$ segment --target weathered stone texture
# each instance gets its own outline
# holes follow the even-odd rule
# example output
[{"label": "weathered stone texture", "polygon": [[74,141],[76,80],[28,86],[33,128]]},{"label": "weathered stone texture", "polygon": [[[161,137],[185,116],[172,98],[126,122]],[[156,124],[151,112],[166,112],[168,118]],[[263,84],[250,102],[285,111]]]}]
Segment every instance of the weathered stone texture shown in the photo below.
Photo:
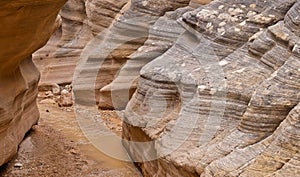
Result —
[{"label": "weathered stone texture", "polygon": [[[134,89],[130,89],[130,84],[122,87],[126,89],[121,89],[122,93],[118,93],[118,96],[123,98],[116,100],[116,105],[112,105],[112,100],[109,95],[111,95],[110,88],[110,84],[124,64],[130,59],[130,55],[137,51],[138,48],[142,46],[148,37],[149,33],[149,28],[155,23],[158,18],[162,16],[168,11],[172,11],[178,8],[188,5],[189,1],[187,0],[180,0],[176,1],[166,0],[161,1],[151,0],[144,1],[138,0],[132,0],[129,9],[124,10],[124,14],[118,17],[107,30],[95,39],[91,45],[100,46],[99,51],[91,54],[86,63],[86,66],[82,66],[79,70],[80,78],[76,79],[74,84],[76,89],[75,94],[78,103],[84,104],[94,102],[90,97],[83,96],[90,93],[92,88],[95,90],[96,100],[97,104],[101,99],[100,108],[105,109],[123,109],[128,101]],[[89,54],[89,50],[87,47],[84,52]],[[137,70],[130,70],[136,73],[131,73],[136,76]],[[103,87],[102,96],[100,91]],[[99,73],[94,73],[95,70]],[[140,62],[145,62],[141,60]],[[121,70],[120,72],[125,72]],[[95,75],[97,76],[95,80]]]},{"label": "weathered stone texture", "polygon": [[34,60],[41,72],[41,84],[62,84],[71,83],[73,79],[74,70],[82,52],[87,43],[110,25],[128,1],[129,0],[98,0],[94,1],[90,0],[69,0],[64,6],[60,12],[62,20],[59,28],[49,41],[46,46],[34,54]]},{"label": "weathered stone texture", "polygon": [[31,54],[44,45],[51,36],[58,25],[57,15],[61,6],[66,2],[62,0],[46,0],[40,1],[18,0],[10,1],[4,0],[0,2],[0,24],[1,22],[0,45],[1,49],[0,54],[0,103],[0,166],[8,161],[16,152],[19,144],[31,126],[37,123],[39,117],[39,113],[36,104],[36,99],[38,90],[37,87],[39,79],[39,73],[32,61]]},{"label": "weathered stone texture", "polygon": [[[148,64],[142,69],[137,90],[126,108],[124,130],[124,137],[131,140],[141,140],[145,139],[156,140],[155,145],[142,151],[137,147],[124,143],[134,159],[138,160],[154,152],[158,155],[163,155],[167,152],[173,152],[152,162],[138,163],[145,175],[169,176],[256,176],[277,175],[290,173],[297,174],[298,167],[290,164],[297,164],[297,155],[299,147],[297,143],[297,120],[299,116],[296,105],[299,104],[299,39],[299,9],[300,3],[292,0],[280,1],[244,1],[216,1],[183,15],[181,24],[187,29],[169,50]],[[171,149],[179,144],[179,149]],[[140,131],[144,133],[135,133]]]},{"label": "weathered stone texture", "polygon": [[161,55],[167,50],[169,49],[179,36],[185,30],[182,26],[178,24],[177,20],[186,12],[193,9],[190,7],[184,7],[186,8],[181,8],[175,11],[168,12],[163,16],[158,19],[149,29],[149,35],[147,40],[137,51],[130,55],[115,77],[112,82],[107,85],[100,90],[99,103],[100,109],[125,109],[126,106],[129,100],[136,89],[136,84],[141,68],[154,59]]}]

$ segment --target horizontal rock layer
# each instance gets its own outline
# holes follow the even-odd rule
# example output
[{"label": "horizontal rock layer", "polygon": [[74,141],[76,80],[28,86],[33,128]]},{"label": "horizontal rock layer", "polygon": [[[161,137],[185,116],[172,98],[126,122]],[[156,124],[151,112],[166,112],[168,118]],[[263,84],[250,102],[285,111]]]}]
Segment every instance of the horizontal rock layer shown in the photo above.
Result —
[{"label": "horizontal rock layer", "polygon": [[[136,92],[126,108],[123,135],[127,140],[140,141],[152,141],[152,145],[145,147],[140,147],[126,141],[123,143],[146,176],[236,176],[299,175],[298,154],[299,147],[297,143],[298,133],[297,121],[300,116],[298,110],[300,98],[299,91],[299,60],[299,11],[300,3],[292,0],[278,1],[245,1],[241,0],[225,1],[219,0],[182,15],[181,25],[186,29],[173,46],[163,54],[148,64],[142,69]],[[150,162],[139,162],[143,159],[147,159],[150,154],[156,154],[157,159],[149,158]]]},{"label": "horizontal rock layer", "polygon": [[[165,13],[187,5],[189,1],[185,0],[172,1],[168,0],[161,1],[151,0],[145,1],[137,0],[133,0],[130,7],[124,11],[124,14],[118,17],[107,30],[100,34],[91,41],[84,50],[82,61],[85,63],[81,63],[76,72],[74,83],[75,98],[77,103],[82,104],[98,103],[101,98],[101,102],[100,107],[105,109],[109,108],[122,109],[129,99],[134,89],[125,90],[125,94],[117,94],[121,98],[116,101],[116,105],[112,105],[112,99],[107,98],[99,94],[99,91],[105,86],[110,87],[108,84],[112,82],[119,71],[129,58],[138,48],[142,46],[148,37],[150,26],[154,24],[157,19],[165,14]],[[123,101],[119,103],[119,100]],[[131,87],[129,86],[124,86],[125,87]],[[140,65],[145,65],[141,63]]]},{"label": "horizontal rock layer", "polygon": [[91,40],[110,25],[115,18],[120,12],[120,11],[129,0],[99,0],[95,1],[89,0],[69,0],[64,6],[60,12],[61,19],[59,28],[49,41],[46,46],[34,54],[34,61],[41,72],[41,84],[46,85],[71,83],[73,79],[73,76],[76,65],[80,58],[83,49],[90,40]]},{"label": "horizontal rock layer", "polygon": [[128,59],[121,68],[115,77],[112,82],[105,86],[100,90],[99,105],[100,109],[125,109],[126,106],[133,93],[136,89],[136,82],[139,76],[140,69],[154,59],[161,55],[167,50],[169,49],[179,36],[184,30],[182,26],[177,23],[177,19],[178,19],[186,12],[192,9],[191,7],[184,7],[186,8],[181,8],[175,11],[167,12],[164,16],[159,18],[150,28],[148,38],[144,45],[137,49],[137,51],[129,56]]},{"label": "horizontal rock layer", "polygon": [[16,153],[19,144],[31,126],[37,123],[39,117],[39,113],[36,105],[37,89],[40,75],[31,58],[31,54],[44,45],[55,30],[58,24],[56,20],[59,10],[66,1],[60,0],[46,0],[40,1],[18,0],[10,1],[4,0],[0,2],[0,16],[1,29],[0,46],[3,50],[0,51],[0,60],[1,64],[0,69],[0,129],[0,166],[7,162]]},{"label": "horizontal rock layer", "polygon": [[[46,46],[34,55],[34,60],[42,74],[41,81],[42,85],[50,85],[57,84],[62,85],[72,83],[77,62],[81,59],[80,56],[89,52],[88,44],[101,46],[101,42],[107,44],[98,50],[102,53],[95,52],[85,68],[79,67],[78,72],[82,74],[83,81],[78,80],[78,93],[96,92],[95,98],[82,97],[81,103],[94,102],[100,102],[99,107],[103,109],[124,109],[136,87],[129,84],[125,85],[119,90],[127,92],[125,97],[114,101],[116,105],[113,105],[112,93],[110,88],[114,79],[116,74],[126,72],[127,68],[121,69],[126,62],[137,49],[143,45],[149,34],[149,27],[154,24],[157,19],[165,14],[165,12],[174,10],[188,5],[189,0],[163,1],[150,0],[144,1],[139,0],[127,1],[128,0],[118,1],[111,0],[103,1],[97,1],[69,0],[60,13],[62,19],[60,28],[52,37]],[[138,77],[138,73],[141,67],[145,65],[149,60],[145,61],[140,60],[136,67],[129,69],[133,72],[131,78],[123,81],[133,80]],[[176,15],[172,15],[170,21],[176,25]],[[199,4],[207,3],[207,1],[198,1],[193,3]],[[170,44],[173,37],[167,36]],[[79,102],[81,96],[77,96]],[[101,38],[105,35],[105,39]],[[83,82],[88,84],[81,84]]]}]

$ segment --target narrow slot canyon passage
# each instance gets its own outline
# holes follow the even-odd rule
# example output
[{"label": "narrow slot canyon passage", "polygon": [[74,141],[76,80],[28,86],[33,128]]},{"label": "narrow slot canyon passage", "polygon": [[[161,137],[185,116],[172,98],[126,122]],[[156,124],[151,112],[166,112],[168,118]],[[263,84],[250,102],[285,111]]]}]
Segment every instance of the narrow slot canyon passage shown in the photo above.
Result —
[{"label": "narrow slot canyon passage", "polygon": [[[26,136],[22,143],[20,144],[18,154],[6,165],[0,168],[0,176],[6,177],[29,176],[27,177],[44,176],[83,176],[92,177],[97,176],[120,177],[141,177],[140,173],[132,163],[119,160],[108,156],[103,153],[92,144],[83,133],[78,123],[74,111],[74,107],[70,103],[68,107],[60,107],[56,101],[61,95],[53,95],[53,91],[40,91],[38,97],[37,102],[40,113],[40,117],[39,121]],[[107,127],[111,129],[116,135],[121,136],[122,132],[122,122],[115,110],[98,110],[101,117],[106,123]],[[116,151],[124,151],[123,147],[114,147]]]},{"label": "narrow slot canyon passage", "polygon": [[0,7],[0,177],[186,177],[279,177],[300,176],[300,0],[86,0],[1,0]]}]

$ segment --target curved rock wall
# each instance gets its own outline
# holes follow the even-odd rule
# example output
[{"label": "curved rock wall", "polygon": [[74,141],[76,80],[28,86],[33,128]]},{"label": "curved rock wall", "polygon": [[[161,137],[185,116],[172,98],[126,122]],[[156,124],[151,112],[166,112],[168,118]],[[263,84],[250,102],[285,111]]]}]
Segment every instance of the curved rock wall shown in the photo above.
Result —
[{"label": "curved rock wall", "polygon": [[[126,108],[123,135],[127,140],[136,141],[153,141],[153,145],[145,148],[133,145],[125,141],[124,144],[143,172],[147,176],[259,176],[291,174],[294,176],[299,168],[297,158],[299,146],[297,142],[298,132],[297,128],[299,96],[299,24],[298,20],[300,3],[293,0],[277,1],[225,1],[219,0],[184,14],[180,23],[186,30],[169,50],[148,64],[142,69],[137,90]],[[155,154],[160,158],[149,162],[138,162],[147,158],[150,154]]]},{"label": "curved rock wall", "polygon": [[[211,2],[204,0],[151,0],[113,1],[69,0],[61,12],[61,26],[45,47],[35,55],[35,60],[42,72],[42,82],[48,84],[64,84],[72,82],[74,70],[80,54],[91,54],[78,72],[81,76],[74,81],[74,94],[77,103],[88,104],[96,102],[101,109],[126,109],[123,127],[123,137],[128,140],[141,142],[152,141],[144,147],[124,141],[124,145],[145,176],[292,176],[299,174],[299,94],[299,51],[299,11],[300,3],[295,0],[219,0]],[[152,161],[142,161],[150,157]]]},{"label": "curved rock wall", "polygon": [[100,91],[99,105],[100,109],[125,109],[126,106],[129,100],[136,89],[136,82],[139,76],[140,69],[154,59],[161,55],[167,50],[169,49],[179,36],[180,34],[184,32],[184,28],[180,25],[179,25],[177,21],[185,12],[193,10],[193,8],[209,3],[211,1],[191,1],[189,6],[172,11],[168,12],[163,16],[161,17],[150,27],[147,41],[139,48],[138,48],[136,52],[129,56],[127,61],[122,67],[111,83],[102,88]]},{"label": "curved rock wall", "polygon": [[2,50],[0,52],[0,60],[1,64],[0,69],[0,129],[0,166],[8,161],[17,151],[18,145],[32,125],[37,123],[39,117],[39,113],[36,105],[37,89],[39,78],[39,73],[32,61],[31,54],[44,45],[51,36],[58,25],[57,15],[60,9],[65,2],[64,0],[46,0],[40,1],[18,0],[11,1],[7,0],[0,1],[0,16],[1,30],[0,46]]},{"label": "curved rock wall", "polygon": [[128,0],[76,0],[68,0],[60,12],[61,19],[59,28],[49,41],[46,46],[34,54],[34,61],[41,72],[41,85],[68,84],[72,82],[73,78],[74,70],[81,54],[83,49],[90,40],[104,29],[108,27],[126,4]]},{"label": "curved rock wall", "polygon": [[[136,88],[136,80],[141,67],[164,52],[176,39],[180,31],[175,30],[172,38],[169,34],[173,34],[172,30],[165,22],[182,30],[182,27],[178,25],[176,21],[184,12],[203,4],[207,4],[211,0],[194,0],[190,2],[190,7],[169,13],[157,22],[156,26],[152,26],[158,18],[168,12],[188,5],[189,0],[175,1],[132,1],[124,0],[120,1],[110,0],[103,1],[79,0],[69,0],[60,12],[62,19],[60,22],[60,27],[48,42],[46,46],[34,54],[34,61],[41,72],[41,80],[40,85],[44,86],[56,84],[63,85],[73,82],[74,71],[82,53],[88,42],[100,36],[107,31],[114,35],[106,35],[108,45],[112,46],[123,43],[108,56],[96,56],[103,61],[99,70],[95,86],[96,97],[96,101],[101,109],[124,109]],[[150,38],[141,50],[153,45],[151,50],[158,48],[158,53],[150,57],[144,56],[138,57],[147,59],[137,59],[138,53],[144,53],[137,50],[145,41],[148,37],[150,31]],[[129,33],[138,33],[143,34],[143,38],[127,41],[121,38],[126,38]],[[78,92],[87,93],[92,86],[85,85]],[[161,42],[156,43],[152,41],[156,38],[162,38],[156,41],[166,41],[165,46],[160,50]],[[87,67],[84,72],[91,74],[91,71],[96,69]],[[90,76],[86,76],[85,83],[93,82]],[[82,103],[93,102],[88,98],[87,100],[81,100]],[[112,50],[109,47],[100,50]],[[104,39],[99,39],[99,44]],[[120,99],[117,95],[123,95]],[[129,24],[134,21],[135,25]],[[149,32],[150,25],[152,27]],[[167,32],[171,30],[172,33]]]},{"label": "curved rock wall", "polygon": [[[109,88],[109,84],[114,80],[115,76],[121,68],[135,51],[142,46],[148,37],[150,26],[154,24],[157,19],[165,14],[165,12],[174,10],[180,7],[186,6],[189,2],[188,0],[178,0],[174,1],[168,0],[161,1],[151,0],[144,1],[140,0],[132,0],[129,9],[125,10],[123,15],[119,16],[106,31],[94,38],[94,45],[103,45],[98,52],[92,54],[86,63],[86,66],[82,66],[81,70],[77,72],[82,73],[80,78],[76,79],[74,85],[76,85],[75,95],[77,103],[87,104],[88,103],[95,102],[89,97],[84,96],[90,93],[92,88],[96,89],[96,102],[98,103],[102,98],[100,107],[106,109],[112,108],[119,109],[123,109],[132,94],[128,93],[126,89],[124,94],[117,94],[123,99],[116,100],[118,104],[112,106],[109,96],[100,98],[103,94],[99,94],[100,90],[106,85],[103,92],[105,96],[105,89]],[[96,70],[98,71],[96,81],[92,80],[94,79],[92,72]],[[119,100],[126,100],[123,102],[118,103]],[[89,53],[86,48],[84,53]],[[109,91],[108,95],[110,95]]]}]

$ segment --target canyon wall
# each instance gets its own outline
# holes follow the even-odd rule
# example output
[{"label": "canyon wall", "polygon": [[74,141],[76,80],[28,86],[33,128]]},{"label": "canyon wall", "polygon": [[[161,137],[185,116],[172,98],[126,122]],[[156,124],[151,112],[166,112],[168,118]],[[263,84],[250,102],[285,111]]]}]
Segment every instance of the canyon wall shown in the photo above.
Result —
[{"label": "canyon wall", "polygon": [[41,73],[41,85],[46,85],[61,84],[63,85],[72,83],[75,68],[83,49],[88,42],[109,26],[122,9],[127,4],[128,0],[76,0],[68,0],[60,12],[61,19],[59,28],[51,38],[45,47],[44,47],[34,54],[34,61]]},{"label": "canyon wall", "polygon": [[[300,2],[292,0],[278,1],[267,1],[219,0],[185,13],[178,21],[185,30],[178,38],[171,48],[143,67],[137,85],[137,89],[126,108],[123,129],[124,144],[127,149],[145,176],[287,176],[299,176],[299,123],[300,79],[299,30],[299,15]],[[139,144],[133,142],[145,142]]]},{"label": "canyon wall", "polygon": [[168,49],[169,49],[176,40],[179,35],[184,31],[183,27],[177,23],[177,20],[186,12],[194,8],[210,2],[211,1],[191,1],[189,5],[182,8],[178,8],[174,11],[170,11],[166,12],[163,16],[157,19],[154,24],[149,27],[149,35],[147,32],[147,39],[142,46],[138,48],[135,52],[131,54],[110,83],[101,89],[100,88],[99,105],[99,109],[119,109],[121,110],[125,108],[132,95],[136,89],[137,79],[138,79],[141,68],[154,59],[162,54]]},{"label": "canyon wall", "polygon": [[18,145],[32,125],[36,124],[39,117],[39,113],[36,104],[36,99],[38,91],[37,88],[40,75],[32,60],[31,55],[46,43],[58,26],[59,19],[57,16],[59,10],[65,2],[64,0],[43,0],[39,1],[19,0],[2,0],[0,3],[0,16],[1,29],[0,46],[2,50],[0,52],[0,60],[1,64],[0,69],[0,126],[0,166],[8,161],[17,151]]},{"label": "canyon wall", "polygon": [[[60,14],[62,18],[61,26],[52,37],[46,46],[34,54],[34,61],[41,72],[41,86],[57,84],[63,85],[72,83],[76,66],[82,55],[87,50],[87,46],[91,41],[96,40],[98,44],[105,43],[107,45],[99,49],[99,53],[93,53],[93,59],[90,59],[85,68],[80,70],[82,80],[75,78],[78,82],[76,87],[77,101],[84,105],[95,101],[90,98],[83,96],[90,93],[92,88],[95,93],[96,102],[101,109],[124,109],[136,88],[136,79],[138,78],[141,67],[156,57],[168,48],[176,38],[167,35],[163,35],[161,40],[158,39],[163,32],[167,34],[171,29],[165,31],[160,31],[160,25],[166,25],[164,21],[170,21],[170,25],[177,25],[176,19],[187,10],[183,9],[173,13],[172,11],[189,4],[189,0],[183,0],[173,1],[169,0],[163,1],[143,1],[139,0],[129,1],[112,1],[114,0],[99,1],[70,0],[63,8]],[[138,57],[139,53],[143,53],[143,45],[147,39],[146,45],[153,45],[153,50],[149,55],[155,54],[146,59],[142,56]],[[210,2],[209,0],[199,1],[191,1],[192,6],[196,6]],[[161,16],[163,18],[156,23],[156,27],[152,26]],[[153,43],[156,39],[163,42]],[[163,44],[167,45],[160,49],[160,46]],[[92,75],[96,75],[96,82],[94,78]],[[101,61],[101,67],[97,62]],[[122,95],[121,98],[114,95]],[[111,54],[106,56],[107,51]],[[163,17],[166,12],[170,12]],[[95,69],[98,73],[94,74]],[[176,32],[180,33],[182,29]],[[105,35],[105,39],[101,38]]]},{"label": "canyon wall", "polygon": [[[300,3],[295,0],[276,0],[272,1],[256,0],[218,0],[214,1],[188,0],[145,0],[119,1],[109,0],[103,1],[69,0],[60,13],[61,17],[60,26],[45,47],[34,55],[34,60],[42,74],[42,85],[69,84],[73,81],[74,94],[77,104],[96,104],[101,109],[125,109],[123,128],[124,145],[137,165],[145,176],[294,176],[300,174],[299,153],[299,114],[300,88],[299,11]],[[87,56],[85,63],[80,63],[80,69],[75,65]],[[73,80],[75,68],[80,75]]]},{"label": "canyon wall", "polygon": [[[84,51],[84,55],[90,55],[87,59],[86,64],[79,69],[80,76],[76,76],[75,82],[73,83],[76,88],[74,91],[77,103],[81,103],[84,104],[94,102],[91,98],[86,96],[94,89],[96,97],[96,103],[99,103],[101,99],[102,99],[100,108],[105,109],[124,109],[131,95],[125,89],[125,93],[118,94],[119,99],[116,101],[116,105],[110,105],[111,100],[102,98],[99,94],[100,89],[111,83],[123,65],[130,59],[130,55],[143,45],[148,36],[150,26],[161,16],[165,14],[165,12],[173,10],[180,7],[186,6],[189,2],[186,0],[180,0],[172,1],[168,0],[160,1],[151,0],[147,1],[133,0],[129,8],[125,10],[123,15],[119,16],[103,34],[103,32],[94,39],[92,44],[95,48],[85,49]],[[96,46],[98,47],[97,52],[95,50]],[[92,73],[95,71],[99,73]],[[95,80],[95,75],[97,76]]]}]

